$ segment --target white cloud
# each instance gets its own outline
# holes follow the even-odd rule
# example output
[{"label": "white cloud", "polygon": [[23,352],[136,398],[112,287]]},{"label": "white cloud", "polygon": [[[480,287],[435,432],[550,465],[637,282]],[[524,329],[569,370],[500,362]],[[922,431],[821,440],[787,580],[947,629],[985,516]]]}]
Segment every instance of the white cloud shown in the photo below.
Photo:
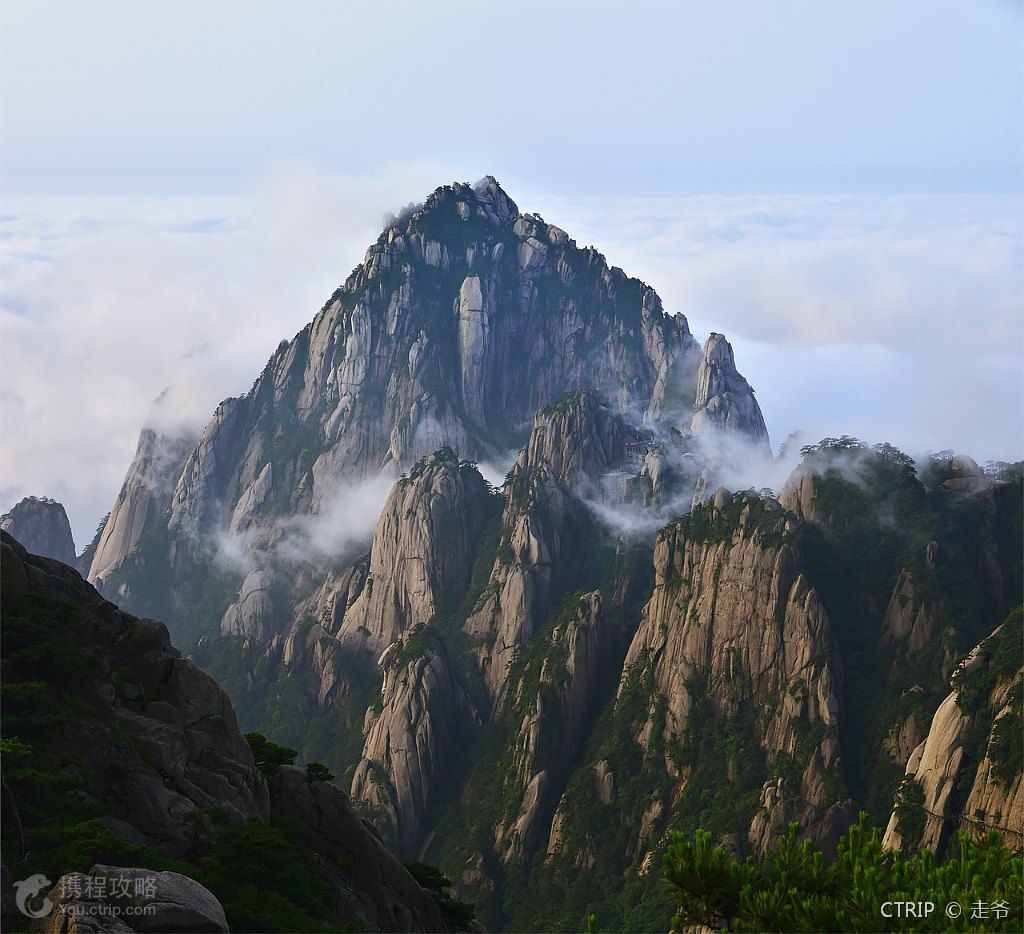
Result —
[{"label": "white cloud", "polygon": [[[979,457],[1021,457],[1021,299],[1024,289],[1024,198],[912,197],[711,196],[565,200],[508,186],[523,210],[537,209],[583,243],[594,242],[612,262],[656,286],[669,311],[684,311],[698,335],[724,330],[736,346],[738,365],[755,387],[775,442],[797,427],[819,435],[847,432],[916,449],[961,447]],[[256,195],[228,198],[8,199],[0,223],[0,341],[4,374],[0,388],[0,510],[27,494],[50,495],[66,503],[80,548],[114,500],[152,400],[172,384],[183,416],[202,423],[220,398],[246,391],[279,341],[305,325],[378,234],[383,215],[459,175],[449,168],[421,165],[385,169],[368,178],[332,178],[298,170],[270,179]]]},{"label": "white cloud", "polygon": [[655,286],[669,312],[683,311],[698,337],[713,330],[727,333],[736,351],[737,365],[754,387],[775,443],[798,428],[820,436],[850,432],[871,441],[887,440],[920,451],[956,446],[984,458],[1020,459],[1024,454],[1024,385],[1020,374],[1024,351],[1024,202],[1021,196],[914,196],[703,195],[687,197],[566,202],[541,196],[544,217],[569,229],[580,243],[594,242],[611,261]]},{"label": "white cloud", "polygon": [[358,261],[379,231],[385,209],[429,191],[443,175],[435,168],[414,166],[363,178],[329,178],[295,170],[267,182],[255,196],[233,198],[7,199],[0,223],[0,349],[3,376],[0,386],[0,508],[26,495],[44,493],[65,502],[79,548],[88,542],[98,519],[111,507],[154,399],[172,385],[181,420],[202,425],[222,398],[246,392],[279,342],[300,330]]}]

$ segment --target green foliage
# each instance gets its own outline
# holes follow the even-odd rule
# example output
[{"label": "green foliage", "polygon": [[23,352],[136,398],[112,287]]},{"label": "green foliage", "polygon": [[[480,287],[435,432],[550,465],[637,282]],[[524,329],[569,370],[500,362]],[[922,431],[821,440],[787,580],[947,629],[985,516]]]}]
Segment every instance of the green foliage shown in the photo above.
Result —
[{"label": "green foliage", "polygon": [[[839,842],[835,859],[829,862],[807,841],[799,840],[795,824],[762,863],[739,859],[711,843],[711,835],[699,830],[690,837],[673,834],[664,858],[663,875],[678,904],[672,928],[677,931],[690,924],[739,931],[883,931],[887,930],[1020,931],[1024,898],[1024,861],[1009,850],[994,833],[980,843],[961,833],[957,854],[940,863],[928,850],[905,854],[883,850],[879,831],[870,827],[864,813]],[[936,906],[930,917],[889,919],[882,916],[882,904],[895,901],[932,902]],[[970,917],[971,906],[980,899],[989,905],[1002,902],[1008,906],[1007,917],[999,919],[990,914],[984,924]],[[951,920],[944,913],[945,906],[956,901],[963,915]]]},{"label": "green foliage", "polygon": [[1024,682],[1018,681],[1015,685],[1010,698],[1009,710],[994,723],[988,753],[993,763],[992,770],[994,777],[1005,786],[1009,787],[1018,775],[1024,772],[1024,716],[1022,716],[1022,697]]},{"label": "green foliage", "polygon": [[322,762],[338,775],[343,775],[359,761],[362,749],[362,729],[364,713],[380,695],[380,671],[373,661],[352,648],[333,641],[320,644],[330,655],[339,680],[350,692],[343,703],[321,706],[317,700],[318,681],[307,668],[282,669],[271,665],[261,651],[235,635],[206,640],[193,653],[194,660],[214,677],[228,693],[235,707],[241,730],[257,730],[274,737],[275,741],[298,750],[300,760]]},{"label": "green foliage", "polygon": [[427,655],[430,647],[430,638],[425,626],[420,626],[407,632],[403,638],[401,647],[395,663],[398,668],[404,668],[413,662]]},{"label": "green foliage", "polygon": [[897,821],[897,829],[904,842],[912,848],[919,845],[924,833],[927,817],[924,807],[924,791],[914,778],[908,776],[902,780],[897,791],[894,808]]},{"label": "green foliage", "polygon": [[257,732],[245,733],[245,738],[252,750],[257,767],[268,776],[274,774],[281,765],[293,765],[298,751],[277,744],[267,739],[263,734]]},{"label": "green foliage", "polygon": [[674,524],[689,541],[711,544],[730,540],[743,522],[758,535],[763,545],[767,547],[776,547],[790,540],[791,536],[786,527],[789,514],[780,508],[777,502],[752,490],[736,492],[725,507],[717,510],[711,501],[696,504],[689,514],[677,520]]},{"label": "green foliage", "polygon": [[451,895],[451,881],[435,866],[419,862],[406,863],[407,869],[421,887],[427,890],[438,905],[448,928],[453,931],[470,931],[475,929],[475,909],[472,904],[458,900]]},{"label": "green foliage", "polygon": [[[60,599],[24,599],[4,604],[2,654],[4,796],[3,846],[6,869],[15,880],[39,872],[54,880],[71,871],[86,872],[92,865],[144,866],[155,871],[170,870],[190,876],[209,888],[223,904],[232,931],[351,931],[363,927],[335,915],[333,900],[317,861],[292,828],[259,822],[229,823],[218,809],[195,812],[197,827],[193,849],[184,860],[173,858],[153,847],[129,842],[114,834],[102,799],[124,777],[125,763],[116,759],[106,762],[102,774],[86,766],[74,739],[117,736],[117,724],[96,691],[101,682],[133,681],[132,649],[142,653],[161,636],[158,628],[122,618],[118,635],[122,652],[112,657],[109,648],[89,638],[74,638],[97,625],[90,608]],[[264,768],[294,760],[294,753],[256,734],[249,737]]]},{"label": "green foliage", "polygon": [[987,662],[959,670],[954,677],[953,683],[957,691],[957,703],[965,713],[974,714],[989,704],[990,695],[996,686],[1014,677],[1024,665],[1024,608],[1018,607],[1009,614],[998,631],[980,644],[979,652],[987,657]]},{"label": "green foliage", "polygon": [[678,833],[674,834],[663,862],[664,876],[675,891],[679,903],[673,922],[674,928],[703,924],[716,927],[723,923],[730,924],[740,908],[742,894],[756,876],[756,866],[750,861],[739,862],[724,848],[713,845],[711,832],[696,830],[691,841]]},{"label": "green foliage", "polygon": [[335,780],[335,776],[327,767],[320,763],[316,762],[309,762],[306,767],[306,779],[308,783],[319,782],[331,782]]}]

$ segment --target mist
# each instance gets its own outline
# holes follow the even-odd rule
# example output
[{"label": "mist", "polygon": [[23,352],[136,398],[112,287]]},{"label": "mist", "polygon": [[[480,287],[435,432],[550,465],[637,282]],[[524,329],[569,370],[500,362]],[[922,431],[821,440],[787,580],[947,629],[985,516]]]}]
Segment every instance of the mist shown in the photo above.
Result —
[{"label": "mist", "polygon": [[358,482],[340,481],[335,488],[321,498],[319,512],[264,521],[239,530],[221,528],[210,536],[209,542],[215,561],[222,569],[243,575],[259,569],[283,569],[309,565],[320,568],[341,566],[369,548],[372,533],[397,479],[394,472],[386,470]]},{"label": "mist", "polygon": [[[574,199],[517,188],[502,179],[523,210],[537,209],[583,244],[592,242],[614,263],[656,287],[669,314],[684,312],[695,335],[722,330],[734,347],[738,368],[754,387],[773,438],[804,428],[812,439],[844,434],[889,441],[913,453],[954,447],[978,460],[1018,460],[1024,450],[1024,389],[1020,369],[1019,297],[1024,286],[1024,212],[1020,198],[740,196]],[[244,198],[11,200],[0,233],[0,329],[5,371],[0,393],[0,511],[27,495],[47,495],[65,503],[79,548],[114,502],[147,418],[164,431],[199,430],[220,400],[246,391],[282,339],[303,328],[376,237],[382,207],[405,203],[460,174],[441,166],[409,165],[366,177],[336,177],[304,172],[273,177]],[[165,404],[151,414],[151,401],[167,389]],[[87,462],[89,471],[66,469]]]}]

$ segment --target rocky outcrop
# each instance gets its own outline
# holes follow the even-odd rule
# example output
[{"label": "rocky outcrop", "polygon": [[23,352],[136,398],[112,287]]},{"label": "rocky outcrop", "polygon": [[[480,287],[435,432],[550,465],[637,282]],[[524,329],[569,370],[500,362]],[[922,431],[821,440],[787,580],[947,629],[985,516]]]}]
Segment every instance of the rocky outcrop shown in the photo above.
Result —
[{"label": "rocky outcrop", "polygon": [[0,518],[0,528],[16,539],[29,551],[71,565],[76,563],[75,547],[69,521],[62,503],[48,498],[30,496],[23,499]]},{"label": "rocky outcrop", "polygon": [[[137,551],[147,534],[161,536],[166,527],[167,515],[174,486],[185,459],[195,442],[195,437],[188,432],[178,435],[168,435],[147,427],[141,431],[135,455],[114,505],[100,535],[87,576],[91,582],[101,584],[122,566],[127,557]],[[128,596],[130,583],[123,581],[117,592],[120,597]]]},{"label": "rocky outcrop", "polygon": [[239,637],[248,644],[259,644],[273,635],[276,629],[275,623],[274,590],[275,579],[273,572],[266,570],[255,570],[246,575],[237,598],[228,608],[221,619],[220,630],[222,634]]},{"label": "rocky outcrop", "polygon": [[477,542],[485,520],[492,511],[490,490],[475,466],[460,461],[451,449],[445,448],[417,463],[407,476],[396,484],[384,507],[373,536],[368,577],[358,597],[345,612],[339,637],[346,642],[377,655],[396,640],[408,627],[433,620],[446,596],[460,594],[468,584]]},{"label": "rocky outcrop", "polygon": [[367,711],[366,734],[363,756],[355,770],[351,793],[353,799],[364,803],[375,816],[377,824],[408,857],[415,857],[424,834],[424,819],[452,789],[453,765],[478,716],[453,670],[447,651],[432,626],[419,624],[386,649],[378,662],[384,676],[379,707]]},{"label": "rocky outcrop", "polygon": [[[436,899],[419,884],[355,813],[345,793],[328,781],[312,780],[305,770],[280,766],[269,779],[256,765],[249,745],[239,731],[232,705],[216,682],[173,649],[163,624],[129,616],[105,600],[70,567],[27,552],[4,531],[2,535],[3,659],[5,686],[10,690],[4,713],[5,737],[31,737],[31,747],[15,745],[13,755],[31,755],[32,770],[5,773],[5,809],[20,809],[23,834],[11,859],[45,858],[51,806],[37,814],[42,789],[33,776],[47,772],[63,807],[84,807],[91,821],[66,832],[91,828],[89,839],[104,847],[147,847],[167,858],[200,860],[225,825],[271,824],[293,828],[332,894],[334,917],[351,919],[361,930],[434,931],[448,929]],[[50,914],[47,931],[227,931],[218,899],[192,879],[173,873],[95,866],[90,875],[156,877],[153,916],[112,919],[91,927],[91,915],[70,913],[110,899],[112,889],[86,897],[71,883],[57,901],[69,910]]]},{"label": "rocky outcrop", "polygon": [[110,516],[109,512],[99,522],[93,537],[83,550],[78,556],[74,565],[82,577],[88,579],[89,574],[95,554]]},{"label": "rocky outcrop", "polygon": [[270,780],[270,798],[274,816],[296,828],[306,847],[316,855],[321,870],[335,893],[334,915],[339,918],[351,919],[358,930],[443,932],[449,929],[434,898],[418,884],[403,864],[358,816],[343,791],[331,782],[309,782],[304,770],[282,766]]},{"label": "rocky outcrop", "polygon": [[[391,223],[313,321],[291,341],[282,343],[247,396],[222,402],[180,471],[164,524],[170,538],[172,564],[181,578],[204,573],[204,557],[220,529],[265,528],[277,515],[316,514],[340,483],[375,473],[388,464],[404,470],[425,454],[447,445],[464,458],[481,458],[507,448],[539,409],[575,389],[590,388],[621,406],[638,406],[653,416],[661,412],[695,343],[683,317],[666,315],[655,292],[534,215],[523,215],[491,177],[478,184],[440,187],[419,207]],[[128,483],[95,559],[92,577],[104,576],[139,545],[138,531],[150,509],[141,484]]]},{"label": "rocky outcrop", "polygon": [[[724,781],[744,787],[757,780],[767,783],[771,772],[785,776],[785,783],[765,784],[760,812],[746,815],[750,848],[760,853],[789,820],[798,820],[807,834],[819,840],[836,835],[848,813],[840,782],[839,685],[828,617],[804,570],[799,540],[799,522],[776,503],[750,494],[731,497],[723,491],[659,533],[654,548],[654,590],[625,660],[616,709],[641,711],[637,720],[626,719],[640,747],[648,752],[652,787],[665,786],[659,776],[667,776],[673,789],[669,800],[653,797],[633,835],[634,858],[655,841],[669,809],[680,806],[690,782]],[[710,767],[726,770],[715,779],[696,770]],[[720,746],[727,734],[733,746]]]},{"label": "rocky outcrop", "polygon": [[175,872],[111,866],[96,864],[85,873],[69,873],[60,878],[48,897],[54,908],[41,922],[39,929],[47,934],[123,934],[173,931],[182,934],[227,934],[229,929],[222,905],[210,891],[193,879]]},{"label": "rocky outcrop", "polygon": [[510,793],[515,788],[513,809],[495,827],[495,848],[505,863],[521,859],[545,840],[547,827],[569,772],[585,742],[589,725],[605,696],[608,675],[621,660],[622,631],[603,611],[603,599],[599,590],[574,598],[560,611],[549,634],[515,673],[510,701],[510,713],[516,724],[512,755],[512,772],[503,778]]},{"label": "rocky outcrop", "polygon": [[885,846],[894,850],[922,846],[941,853],[958,829],[978,838],[994,830],[1017,850],[1024,844],[1024,775],[1021,770],[1019,748],[1024,702],[1024,632],[1019,609],[998,629],[971,652],[954,673],[951,692],[937,708],[925,739],[912,751],[883,841]]},{"label": "rocky outcrop", "polygon": [[626,443],[635,436],[620,418],[590,395],[581,392],[537,413],[528,443],[513,467],[506,485],[501,541],[487,585],[465,625],[466,632],[475,640],[481,667],[491,695],[497,701],[503,696],[512,664],[541,622],[578,579],[594,538],[592,515],[576,494],[594,489],[602,475],[624,461]]},{"label": "rocky outcrop", "polygon": [[525,449],[518,462],[525,468],[544,468],[562,484],[571,487],[578,482],[585,484],[592,483],[604,474],[621,465],[625,457],[627,444],[637,440],[638,433],[592,393],[578,392],[565,397],[537,414]]},{"label": "rocky outcrop", "polygon": [[[34,619],[44,607],[65,601],[75,607],[75,613],[61,613],[62,631],[58,638],[72,641],[81,657],[89,660],[75,679],[74,691],[85,705],[82,722],[49,738],[60,745],[62,759],[74,761],[87,781],[87,791],[129,836],[180,854],[190,849],[204,826],[203,813],[216,805],[240,820],[267,817],[267,797],[248,746],[239,733],[231,703],[216,682],[173,649],[164,626],[154,621],[134,619],[103,599],[68,566],[27,553],[5,534],[2,561],[6,654],[26,650],[31,629],[11,628],[10,619]],[[12,671],[7,678],[20,680]]]},{"label": "rocky outcrop", "polygon": [[723,335],[711,332],[705,344],[703,356],[697,374],[697,385],[691,429],[698,434],[718,430],[734,432],[752,441],[766,456],[771,454],[767,430],[753,390],[736,368],[732,347]]},{"label": "rocky outcrop", "polygon": [[[356,802],[407,855],[439,860],[455,879],[498,901],[489,925],[508,922],[508,905],[524,902],[522,880],[552,871],[567,906],[603,901],[593,886],[649,871],[669,823],[709,826],[734,850],[763,854],[790,820],[827,848],[850,817],[846,780],[864,806],[888,806],[900,761],[917,745],[945,689],[944,670],[1019,589],[1019,487],[982,476],[967,461],[948,464],[925,484],[901,452],[844,438],[822,441],[777,500],[723,489],[736,451],[770,456],[764,418],[724,336],[713,333],[701,351],[682,317],[666,315],[655,293],[536,215],[522,214],[492,178],[473,186],[447,186],[391,222],[310,324],[276,351],[248,394],[222,403],[167,484],[174,491],[150,506],[148,483],[130,483],[104,534],[111,548],[104,586],[127,606],[170,615],[176,631],[196,640],[195,657],[228,684],[246,722],[345,776]],[[371,533],[340,493],[400,475]],[[294,531],[314,525],[350,531],[315,549],[292,547]],[[472,460],[506,464],[519,449],[500,494],[486,485]],[[543,928],[541,914],[517,916],[522,929]],[[309,808],[320,808],[319,792],[301,792]]]}]

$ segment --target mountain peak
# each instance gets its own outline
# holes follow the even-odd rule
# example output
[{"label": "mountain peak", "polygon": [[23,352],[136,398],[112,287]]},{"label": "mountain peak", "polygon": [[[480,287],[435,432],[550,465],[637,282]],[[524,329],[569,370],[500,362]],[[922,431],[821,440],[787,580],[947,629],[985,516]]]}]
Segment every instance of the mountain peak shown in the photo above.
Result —
[{"label": "mountain peak", "polygon": [[464,182],[454,182],[436,188],[422,204],[409,206],[399,213],[382,234],[382,238],[392,239],[391,231],[395,229],[401,234],[421,232],[445,240],[445,225],[449,223],[461,225],[474,220],[496,228],[510,224],[519,217],[519,209],[493,176],[488,175],[472,185]]},{"label": "mountain peak", "polygon": [[9,512],[0,517],[0,527],[16,539],[30,552],[58,560],[73,566],[76,562],[75,546],[69,521],[63,505],[50,497],[27,496],[15,505]]}]

